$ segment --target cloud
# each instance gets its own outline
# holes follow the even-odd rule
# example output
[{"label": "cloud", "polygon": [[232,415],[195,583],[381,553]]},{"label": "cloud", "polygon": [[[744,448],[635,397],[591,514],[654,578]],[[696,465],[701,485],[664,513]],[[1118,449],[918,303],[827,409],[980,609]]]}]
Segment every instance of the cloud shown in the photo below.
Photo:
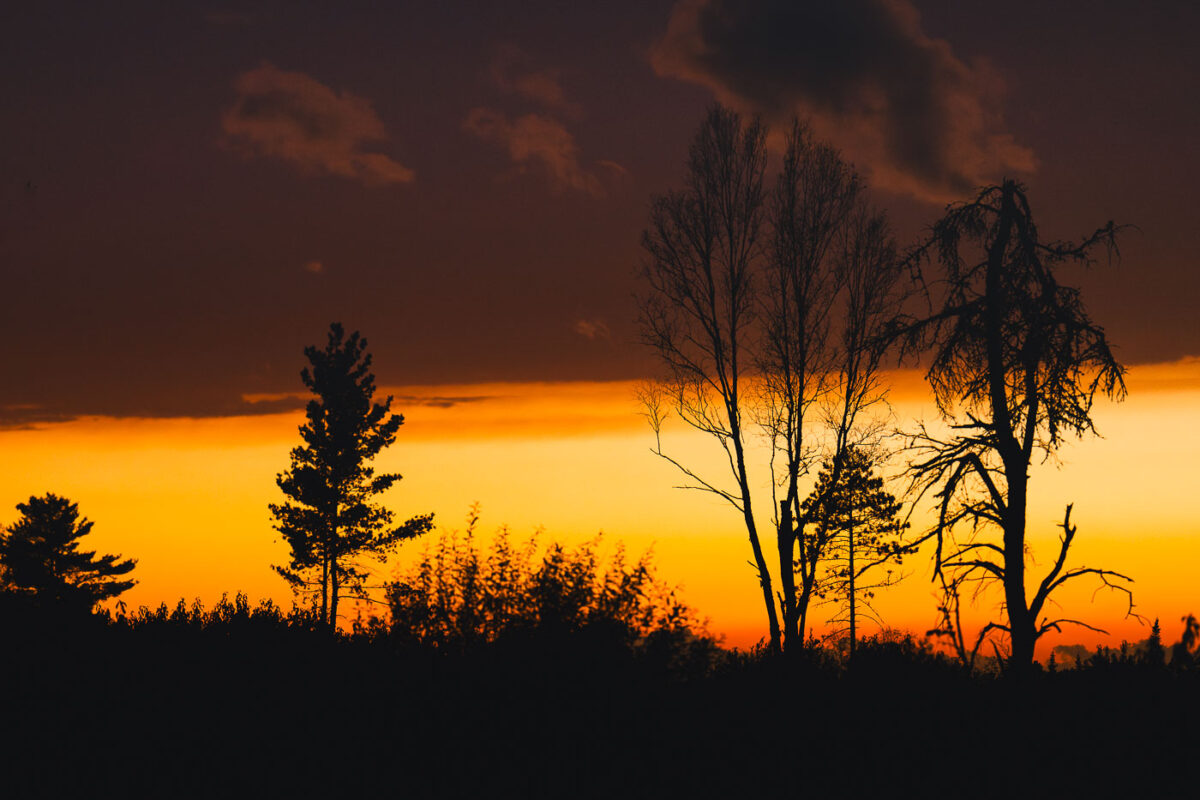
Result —
[{"label": "cloud", "polygon": [[[532,113],[512,118],[492,109],[476,108],[471,110],[463,124],[464,129],[481,139],[500,146],[506,150],[510,159],[519,172],[536,172],[546,176],[554,189],[578,191],[600,197],[606,193],[603,181],[597,173],[582,166],[575,138],[561,122],[546,115]],[[624,169],[610,162],[601,162],[596,165],[616,173],[613,166],[623,174]]]},{"label": "cloud", "polygon": [[[93,401],[83,397],[52,403],[20,403],[0,404],[0,431],[37,429],[50,425],[90,418],[176,419],[181,418],[199,419],[221,417],[259,416],[289,413],[304,410],[312,395],[301,392],[282,392],[233,395],[222,393],[218,396],[171,402],[139,401],[131,402]],[[446,409],[461,405],[478,403],[494,399],[493,395],[428,395],[402,394],[393,397],[393,410],[399,413],[410,407],[426,407]]]},{"label": "cloud", "polygon": [[576,333],[590,340],[603,339],[609,339],[611,334],[608,325],[603,321],[598,319],[594,320],[580,319],[574,323],[573,329]]},{"label": "cloud", "polygon": [[284,71],[268,64],[239,75],[235,83],[237,101],[222,116],[222,129],[232,143],[248,154],[287,160],[307,171],[337,175],[376,185],[412,182],[414,171],[381,153],[365,151],[364,145],[386,141],[384,125],[366,99],[344,92],[340,93],[302,73]]},{"label": "cloud", "polygon": [[[400,412],[406,407],[432,407],[442,409],[450,408],[458,405],[482,402],[493,399],[492,395],[443,395],[409,394],[389,395],[386,391],[382,393],[393,398],[393,411]],[[242,404],[247,408],[269,408],[273,406],[285,411],[305,408],[312,395],[304,392],[286,392],[284,393],[267,393],[242,395]]]},{"label": "cloud", "polygon": [[502,147],[519,173],[537,173],[546,178],[555,191],[577,191],[599,197],[606,195],[606,184],[626,178],[628,171],[616,162],[601,159],[588,168],[581,163],[579,149],[574,136],[564,123],[563,118],[577,120],[583,115],[581,106],[567,98],[558,78],[557,69],[535,68],[529,55],[515,45],[505,44],[498,48],[489,70],[490,82],[507,94],[514,95],[539,107],[539,111],[513,117],[491,108],[477,107],[468,112],[463,128],[480,139]]},{"label": "cloud", "polygon": [[515,45],[505,44],[499,47],[490,67],[489,73],[492,81],[502,91],[515,94],[546,108],[560,111],[572,117],[581,115],[581,107],[576,103],[569,101],[559,81],[559,71],[548,68],[535,68],[529,55]]},{"label": "cloud", "polygon": [[406,406],[430,407],[445,409],[465,404],[477,403],[493,399],[491,395],[460,395],[456,396],[426,395],[399,395],[393,397],[395,406],[400,409]]},{"label": "cloud", "polygon": [[759,113],[778,125],[794,114],[809,118],[817,135],[833,142],[872,177],[876,186],[934,201],[957,199],[977,186],[1012,172],[1031,172],[1036,165],[1033,153],[1004,131],[999,106],[1004,87],[1000,79],[982,64],[968,65],[954,55],[948,42],[928,37],[921,29],[919,15],[909,0],[846,0],[836,3],[789,0],[681,0],[673,8],[666,33],[651,53],[656,73],[709,87],[720,101],[744,111]]}]

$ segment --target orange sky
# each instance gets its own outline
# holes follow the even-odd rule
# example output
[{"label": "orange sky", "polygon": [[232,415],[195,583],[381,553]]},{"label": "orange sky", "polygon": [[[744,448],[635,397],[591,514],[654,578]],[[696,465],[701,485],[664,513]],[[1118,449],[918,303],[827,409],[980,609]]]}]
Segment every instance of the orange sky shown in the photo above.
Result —
[{"label": "orange sky", "polygon": [[[653,543],[663,577],[684,587],[684,596],[730,644],[748,645],[764,633],[763,612],[738,514],[713,496],[673,489],[678,476],[648,451],[653,439],[639,416],[632,384],[617,382],[410,387],[390,390],[400,395],[487,396],[485,400],[445,408],[411,405],[395,446],[380,457],[380,466],[406,476],[386,497],[399,516],[434,511],[441,526],[459,527],[471,502],[482,503],[484,529],[506,524],[520,535],[542,525],[550,536],[575,543],[601,530],[638,551]],[[47,491],[67,495],[96,523],[89,546],[138,558],[138,585],[124,597],[132,605],[198,597],[207,602],[236,589],[290,603],[288,588],[268,568],[286,557],[271,527],[267,503],[281,498],[273,478],[287,463],[301,414],[250,417],[150,420],[94,418],[24,430],[0,431],[0,522],[15,520],[14,504]],[[1165,637],[1176,638],[1179,616],[1196,610],[1193,571],[1200,562],[1200,528],[1192,502],[1200,429],[1193,423],[1200,404],[1200,360],[1133,368],[1125,404],[1099,403],[1095,416],[1103,438],[1072,444],[1062,450],[1062,464],[1035,466],[1028,514],[1036,571],[1045,570],[1065,503],[1074,502],[1079,531],[1072,563],[1114,568],[1134,576],[1138,612],[1163,619]],[[1123,599],[1085,582],[1060,598],[1068,614],[1112,631],[1108,640],[1078,630],[1047,638],[1046,644],[1143,639],[1147,630],[1122,618]],[[905,583],[880,597],[877,606],[889,624],[921,632],[935,622],[928,558],[910,558]],[[719,467],[710,441],[669,428],[663,443],[686,462]],[[914,375],[902,375],[892,400],[899,425],[930,413]],[[995,612],[993,597],[973,613]],[[401,562],[421,548],[415,542],[401,555]]]}]

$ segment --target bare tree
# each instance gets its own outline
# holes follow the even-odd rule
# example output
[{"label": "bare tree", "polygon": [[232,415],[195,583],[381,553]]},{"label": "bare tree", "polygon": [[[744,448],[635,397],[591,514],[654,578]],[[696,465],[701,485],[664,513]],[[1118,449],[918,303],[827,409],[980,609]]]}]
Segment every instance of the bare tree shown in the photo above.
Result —
[{"label": "bare tree", "polygon": [[[688,425],[713,437],[723,449],[736,487],[723,488],[663,453],[660,438],[655,451],[680,469],[687,478],[686,487],[713,492],[741,511],[767,610],[771,643],[778,648],[779,626],[772,598],[771,579],[756,526],[746,454],[746,380],[759,337],[755,275],[764,227],[765,130],[757,120],[744,127],[738,114],[719,106],[711,109],[691,145],[685,188],[653,199],[650,227],[643,235],[643,246],[650,257],[644,272],[650,290],[642,302],[641,322],[645,341],[659,354],[668,372],[658,387],[668,396],[672,408]],[[657,434],[661,415],[652,418]]]},{"label": "bare tree", "polygon": [[[782,169],[770,195],[763,188],[766,165],[765,130],[757,120],[746,123],[733,111],[717,106],[710,111],[691,145],[685,188],[654,199],[649,228],[644,234],[646,292],[641,303],[642,336],[664,364],[666,374],[645,392],[647,416],[656,434],[655,453],[677,467],[686,478],[684,487],[712,492],[739,510],[750,542],[767,615],[772,649],[803,644],[807,592],[795,583],[795,565],[819,559],[821,548],[810,541],[804,558],[797,562],[797,546],[805,534],[799,485],[822,449],[810,440],[814,408],[833,402],[838,411],[822,414],[822,422],[834,421],[833,447],[844,447],[857,431],[864,402],[876,397],[878,286],[894,286],[894,252],[883,216],[867,210],[860,179],[833,149],[815,143],[799,122],[790,131]],[[779,614],[755,514],[756,488],[748,461],[748,443],[757,432],[769,439],[774,524],[780,573]],[[729,470],[726,479],[702,474],[663,451],[661,425],[670,412],[719,443]],[[840,339],[829,335],[842,295],[847,330]]]},{"label": "bare tree", "polygon": [[[1128,577],[1106,569],[1064,566],[1076,531],[1067,505],[1057,557],[1030,596],[1026,584],[1026,508],[1030,465],[1036,452],[1051,458],[1068,432],[1078,436],[1095,431],[1090,412],[1097,392],[1119,400],[1124,396],[1123,367],[1115,358],[1103,330],[1087,315],[1077,289],[1059,284],[1055,270],[1065,263],[1091,264],[1098,248],[1113,256],[1117,230],[1111,222],[1078,243],[1040,241],[1023,186],[1013,181],[982,189],[973,201],[951,206],[913,257],[916,267],[935,259],[943,271],[937,281],[924,282],[933,299],[929,315],[907,321],[899,329],[910,349],[932,351],[927,377],[951,434],[936,436],[923,427],[910,443],[917,455],[910,469],[920,492],[933,491],[938,504],[938,519],[928,538],[936,538],[935,575],[947,575],[955,597],[968,584],[999,584],[1003,589],[1005,619],[985,626],[979,642],[994,629],[1009,634],[1011,664],[1023,669],[1032,662],[1036,641],[1046,632],[1077,620],[1042,616],[1050,595],[1066,582],[1089,574],[1129,595]],[[957,648],[965,654],[960,629]]]},{"label": "bare tree", "polygon": [[[772,239],[766,270],[767,293],[764,299],[764,348],[759,362],[763,390],[762,421],[771,441],[776,537],[780,576],[780,598],[785,644],[804,642],[807,603],[812,588],[802,580],[798,590],[795,573],[797,544],[806,530],[800,512],[800,479],[808,474],[819,449],[810,439],[811,411],[829,396],[836,360],[830,340],[831,313],[844,277],[836,267],[844,228],[857,209],[863,189],[860,179],[833,148],[815,143],[806,128],[797,121],[790,132],[782,168],[771,198]],[[810,540],[804,542],[816,558],[824,548]]]}]

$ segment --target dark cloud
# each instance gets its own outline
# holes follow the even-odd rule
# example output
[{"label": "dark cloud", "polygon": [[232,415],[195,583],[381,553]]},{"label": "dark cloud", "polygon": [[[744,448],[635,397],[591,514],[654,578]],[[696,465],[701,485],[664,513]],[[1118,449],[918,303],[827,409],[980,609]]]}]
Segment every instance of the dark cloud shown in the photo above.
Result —
[{"label": "dark cloud", "polygon": [[340,93],[302,73],[284,71],[268,64],[240,75],[235,83],[238,99],[222,116],[222,129],[232,144],[250,154],[284,159],[310,171],[356,179],[368,184],[408,183],[414,179],[413,171],[384,154],[365,150],[365,144],[386,141],[385,127],[368,100],[346,92]]},{"label": "dark cloud", "polygon": [[89,417],[140,418],[195,418],[268,415],[292,411],[305,407],[304,399],[287,396],[261,400],[231,399],[224,402],[210,403],[199,401],[189,404],[168,404],[148,402],[94,403],[83,401],[43,404],[25,403],[0,406],[0,430],[27,429]]},{"label": "dark cloud", "polygon": [[[52,404],[18,403],[0,405],[0,430],[22,430],[93,417],[159,419],[246,416],[259,416],[294,412],[305,408],[312,396],[300,393],[248,395],[219,402],[201,400],[191,403],[89,403],[85,401]],[[422,395],[404,394],[393,396],[393,410],[400,414],[407,407],[429,407],[442,409],[494,399],[492,395]]]},{"label": "dark cloud", "polygon": [[404,406],[417,406],[441,408],[450,408],[458,405],[476,403],[493,399],[492,395],[484,395],[444,396],[437,395],[431,396],[405,395],[393,396],[394,406],[402,411]]},{"label": "dark cloud", "polygon": [[721,101],[779,123],[795,113],[810,118],[817,133],[835,143],[872,176],[877,186],[935,201],[956,199],[976,186],[1013,172],[1029,172],[1035,168],[1033,153],[1004,131],[998,103],[1003,88],[1000,79],[983,65],[968,65],[954,55],[947,41],[929,38],[922,30],[918,13],[908,0],[847,0],[835,3],[789,0],[681,0],[673,9],[666,33],[651,54],[657,73],[710,87]]}]

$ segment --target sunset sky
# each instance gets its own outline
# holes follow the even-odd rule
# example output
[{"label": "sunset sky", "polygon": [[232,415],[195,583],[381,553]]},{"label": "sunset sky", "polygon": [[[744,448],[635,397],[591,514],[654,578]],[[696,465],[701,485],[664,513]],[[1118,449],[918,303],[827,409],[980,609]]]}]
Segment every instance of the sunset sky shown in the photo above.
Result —
[{"label": "sunset sky", "polygon": [[[1024,180],[1045,239],[1076,238],[1111,220],[1124,224],[1120,263],[1068,274],[1130,368],[1128,401],[1097,406],[1100,438],[1064,448],[1061,462],[1035,468],[1029,523],[1035,542],[1052,542],[1066,502],[1076,503],[1077,561],[1130,573],[1141,613],[1162,618],[1168,639],[1195,604],[1193,570],[1200,561],[1200,528],[1193,504],[1200,405],[1196,189],[1200,182],[1200,108],[1188,87],[1200,72],[1200,7],[1186,3],[1082,2],[1004,4],[854,0],[836,5],[763,0],[649,0],[617,4],[418,2],[354,11],[341,4],[32,4],[6,12],[0,31],[0,376],[0,524],[31,494],[65,493],[96,523],[93,546],[139,558],[132,604],[238,591],[285,600],[289,591],[268,569],[284,557],[266,511],[300,423],[302,350],[337,320],[368,337],[379,382],[408,420],[382,462],[406,475],[387,500],[401,515],[434,511],[440,524],[458,527],[472,501],[482,502],[485,524],[579,540],[601,530],[640,549],[655,541],[661,570],[732,644],[750,644],[766,631],[737,513],[672,487],[677,477],[655,457],[632,390],[655,366],[637,340],[634,296],[650,197],[680,184],[688,141],[714,99],[780,127],[799,113],[868,175],[875,200],[889,211],[901,243],[912,243],[948,203],[1005,176]],[[921,631],[935,622],[927,558],[909,561],[910,580],[878,605],[892,624]],[[1084,588],[1068,597],[1070,613],[1133,640],[1145,630],[1121,619],[1121,600]],[[893,415],[899,427],[934,414],[917,374],[897,373]],[[704,463],[707,443],[677,432],[679,449]]]}]

